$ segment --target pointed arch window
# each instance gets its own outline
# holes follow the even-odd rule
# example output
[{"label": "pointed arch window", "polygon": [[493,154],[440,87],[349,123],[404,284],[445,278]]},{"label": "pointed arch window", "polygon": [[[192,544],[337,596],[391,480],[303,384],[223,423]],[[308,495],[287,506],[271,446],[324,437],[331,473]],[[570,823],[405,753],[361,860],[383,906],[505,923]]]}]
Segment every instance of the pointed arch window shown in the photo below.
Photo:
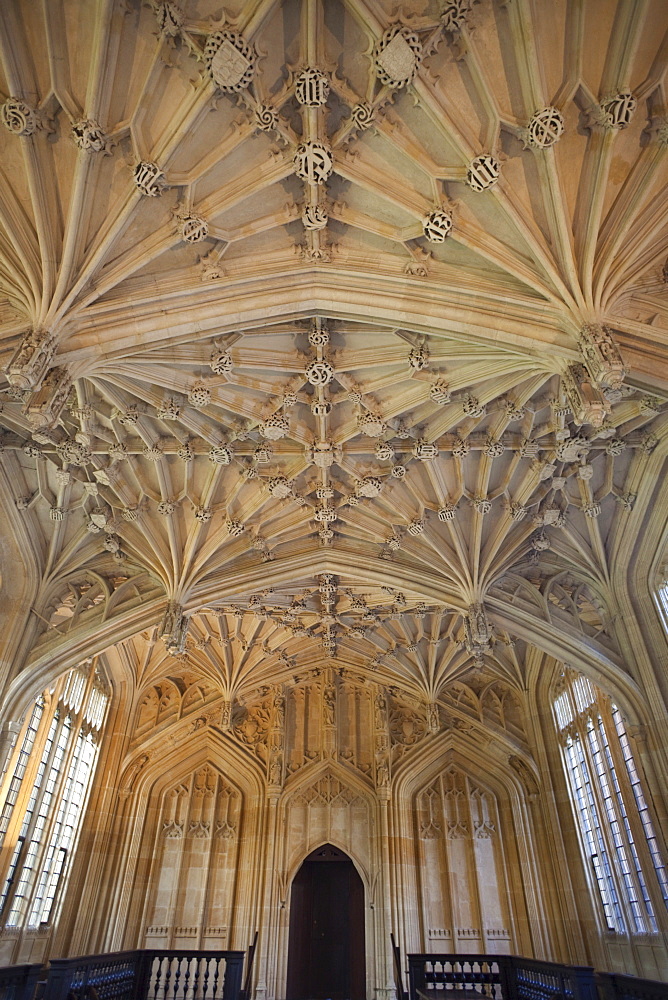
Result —
[{"label": "pointed arch window", "polygon": [[75,846],[97,760],[99,742],[109,699],[108,687],[101,673],[89,662],[72,669],[40,696],[26,715],[6,767],[0,797],[0,922],[7,927],[34,928],[52,924],[69,868],[69,862]]},{"label": "pointed arch window", "polygon": [[608,930],[620,934],[645,934],[658,932],[657,910],[661,905],[668,907],[668,875],[621,712],[611,699],[582,675],[567,671],[562,676],[553,705],[582,849]]}]

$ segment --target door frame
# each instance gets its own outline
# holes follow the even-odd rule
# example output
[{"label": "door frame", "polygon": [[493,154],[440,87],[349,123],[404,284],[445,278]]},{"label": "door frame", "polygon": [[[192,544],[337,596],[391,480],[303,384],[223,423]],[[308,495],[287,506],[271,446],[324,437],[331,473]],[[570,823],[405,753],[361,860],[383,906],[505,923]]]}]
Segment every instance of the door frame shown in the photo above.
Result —
[{"label": "door frame", "polygon": [[[286,963],[286,989],[285,993],[287,997],[287,986],[290,963],[290,951],[292,943],[292,919],[293,913],[292,906],[294,885],[295,881],[302,872],[307,863],[318,865],[342,863],[352,866],[352,871],[359,881],[357,891],[362,893],[355,906],[361,907],[361,913],[357,912],[356,926],[361,925],[364,936],[362,952],[355,957],[361,962],[363,971],[360,980],[362,997],[366,997],[368,976],[367,969],[367,921],[366,917],[367,905],[367,888],[364,880],[354,860],[347,851],[328,840],[314,848],[303,858],[293,874],[289,884],[288,891],[289,904],[287,918],[288,933],[287,938]],[[335,859],[321,861],[315,856],[324,848],[328,848],[341,854],[340,863]],[[352,909],[348,909],[348,916],[352,916]]]}]

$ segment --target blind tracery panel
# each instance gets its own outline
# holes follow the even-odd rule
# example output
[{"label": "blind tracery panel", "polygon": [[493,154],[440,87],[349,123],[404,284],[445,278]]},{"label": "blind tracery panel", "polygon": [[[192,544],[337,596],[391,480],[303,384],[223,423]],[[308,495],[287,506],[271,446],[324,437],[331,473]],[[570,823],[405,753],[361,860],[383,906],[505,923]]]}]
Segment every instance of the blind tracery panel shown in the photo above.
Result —
[{"label": "blind tracery panel", "polygon": [[617,706],[585,677],[568,671],[562,677],[554,708],[583,854],[589,866],[591,886],[595,889],[607,930],[619,934],[641,935],[658,933],[657,906],[661,901],[668,906],[668,880],[665,864],[641,784],[623,719]]},{"label": "blind tracery panel", "polygon": [[39,928],[52,924],[85,807],[97,758],[98,744],[109,699],[108,689],[102,675],[87,662],[67,673],[39,698],[26,717],[7,766],[0,799],[3,803],[0,813],[0,843],[2,850],[0,877],[0,916],[3,926],[14,928]]}]

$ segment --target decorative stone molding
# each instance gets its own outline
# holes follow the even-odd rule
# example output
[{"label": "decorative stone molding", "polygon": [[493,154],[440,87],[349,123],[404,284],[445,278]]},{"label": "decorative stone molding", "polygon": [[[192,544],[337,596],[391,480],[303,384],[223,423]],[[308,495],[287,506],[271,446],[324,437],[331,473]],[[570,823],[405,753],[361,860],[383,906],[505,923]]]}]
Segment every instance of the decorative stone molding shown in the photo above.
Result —
[{"label": "decorative stone molding", "polygon": [[329,384],[334,377],[334,369],[332,365],[326,361],[322,360],[317,360],[310,363],[305,370],[305,376],[310,384],[316,386],[324,386]]},{"label": "decorative stone molding", "polygon": [[395,24],[386,30],[376,45],[374,57],[377,76],[383,84],[394,89],[400,89],[406,86],[413,78],[418,69],[422,56],[422,46],[416,33],[400,24]]},{"label": "decorative stone molding", "polygon": [[261,432],[265,438],[272,441],[279,440],[284,437],[289,431],[289,421],[286,415],[280,412],[274,414],[266,419],[260,426]]},{"label": "decorative stone molding", "polygon": [[233,453],[230,447],[226,445],[220,445],[218,446],[213,446],[209,451],[208,458],[212,463],[222,465],[229,465],[233,458]]},{"label": "decorative stone molding", "polygon": [[211,78],[223,92],[234,93],[245,89],[250,85],[255,72],[256,56],[254,48],[237,32],[226,29],[212,33],[208,36],[204,51],[205,64]]}]

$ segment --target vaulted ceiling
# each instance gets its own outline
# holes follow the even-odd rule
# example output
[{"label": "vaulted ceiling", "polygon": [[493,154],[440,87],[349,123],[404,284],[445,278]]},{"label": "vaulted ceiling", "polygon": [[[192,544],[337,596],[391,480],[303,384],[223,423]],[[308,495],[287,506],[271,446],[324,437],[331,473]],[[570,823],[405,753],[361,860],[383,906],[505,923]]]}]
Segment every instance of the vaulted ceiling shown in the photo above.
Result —
[{"label": "vaulted ceiling", "polygon": [[666,87],[668,8],[659,0],[566,2],[473,0],[285,0],[180,0],[19,3],[1,4],[0,342],[3,462],[11,523],[21,517],[39,582],[32,597],[35,634],[25,664],[121,640],[150,674],[181,656],[218,681],[229,697],[330,657],[434,700],[447,681],[482,666],[520,684],[526,647],[543,630],[542,645],[623,667],[614,626],[614,575],[623,542],[662,515],[655,502],[666,450],[668,216]]}]

